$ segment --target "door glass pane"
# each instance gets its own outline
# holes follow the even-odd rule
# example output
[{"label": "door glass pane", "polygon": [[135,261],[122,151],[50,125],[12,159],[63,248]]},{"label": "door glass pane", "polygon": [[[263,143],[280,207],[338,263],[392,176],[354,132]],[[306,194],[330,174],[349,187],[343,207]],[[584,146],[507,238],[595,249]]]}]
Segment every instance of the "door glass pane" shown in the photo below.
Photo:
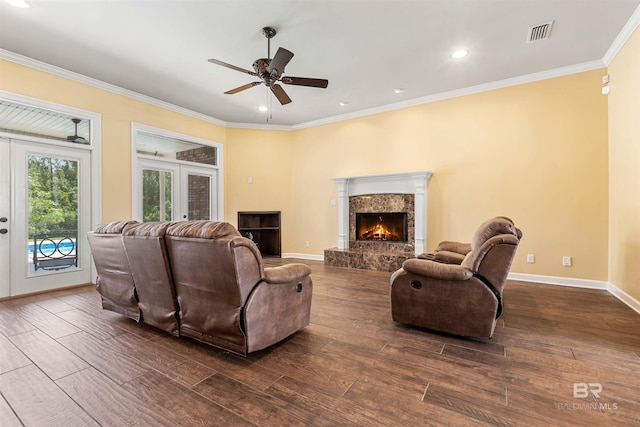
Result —
[{"label": "door glass pane", "polygon": [[39,274],[59,270],[78,268],[77,255],[78,211],[78,161],[38,155],[28,155],[28,227],[29,241],[28,246],[29,268],[29,275]]},{"label": "door glass pane", "polygon": [[151,169],[143,169],[143,184],[142,188],[143,194],[143,222],[172,220],[173,216],[173,200],[172,196],[173,176],[171,172]]},{"label": "door glass pane", "polygon": [[211,194],[211,180],[209,176],[194,175],[190,174],[188,176],[188,218],[191,220],[211,220],[210,210],[211,202],[210,198]]}]

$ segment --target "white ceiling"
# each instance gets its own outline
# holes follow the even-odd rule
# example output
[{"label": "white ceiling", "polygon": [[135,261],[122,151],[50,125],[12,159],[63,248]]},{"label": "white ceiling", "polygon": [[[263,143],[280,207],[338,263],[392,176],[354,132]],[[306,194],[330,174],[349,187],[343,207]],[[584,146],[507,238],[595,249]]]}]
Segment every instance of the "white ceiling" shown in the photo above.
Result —
[{"label": "white ceiling", "polygon": [[[267,124],[267,114],[257,110],[272,97],[270,125],[297,126],[387,108],[395,104],[412,103],[447,92],[557,69],[587,69],[605,65],[604,56],[640,4],[640,0],[251,0],[78,0],[74,1],[28,0],[32,7],[20,10],[0,1],[0,48],[215,118],[230,124]],[[267,25],[278,30],[271,46],[272,56],[280,45],[295,53],[284,75],[329,79],[328,89],[282,85],[294,102],[282,107],[263,85],[229,96],[222,92],[256,80],[252,76],[206,62],[211,57],[249,70],[256,58],[266,57],[267,41],[260,30]],[[550,39],[526,44],[528,28],[554,20]],[[459,47],[470,50],[465,59],[454,60],[449,55]],[[395,88],[405,89],[399,94],[394,93]]]}]

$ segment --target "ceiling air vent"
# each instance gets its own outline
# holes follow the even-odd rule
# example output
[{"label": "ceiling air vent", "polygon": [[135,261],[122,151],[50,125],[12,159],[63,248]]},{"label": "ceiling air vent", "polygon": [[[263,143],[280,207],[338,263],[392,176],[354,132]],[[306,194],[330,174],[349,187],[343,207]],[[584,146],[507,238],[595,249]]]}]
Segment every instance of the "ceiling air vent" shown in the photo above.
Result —
[{"label": "ceiling air vent", "polygon": [[546,23],[534,26],[529,28],[528,33],[527,39],[527,43],[529,43],[541,40],[548,39],[550,36],[552,26],[554,21],[551,21]]}]

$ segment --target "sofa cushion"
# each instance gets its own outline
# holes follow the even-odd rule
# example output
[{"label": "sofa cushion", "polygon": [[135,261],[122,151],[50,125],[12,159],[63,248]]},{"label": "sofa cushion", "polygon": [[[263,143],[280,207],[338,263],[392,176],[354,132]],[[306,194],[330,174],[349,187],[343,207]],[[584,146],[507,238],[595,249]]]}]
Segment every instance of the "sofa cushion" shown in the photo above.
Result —
[{"label": "sofa cushion", "polygon": [[97,226],[93,233],[98,234],[121,234],[127,225],[134,224],[138,224],[138,222],[134,220],[127,221],[115,221],[103,224]]},{"label": "sofa cushion", "polygon": [[167,230],[167,234],[177,237],[187,237],[207,239],[216,239],[229,236],[241,236],[241,234],[230,224],[226,222],[215,222],[202,220],[200,221],[187,221],[174,223]]},{"label": "sofa cushion", "polygon": [[153,237],[164,237],[167,229],[175,223],[171,222],[149,222],[141,223],[133,222],[127,224],[122,232],[123,236],[130,236]]}]

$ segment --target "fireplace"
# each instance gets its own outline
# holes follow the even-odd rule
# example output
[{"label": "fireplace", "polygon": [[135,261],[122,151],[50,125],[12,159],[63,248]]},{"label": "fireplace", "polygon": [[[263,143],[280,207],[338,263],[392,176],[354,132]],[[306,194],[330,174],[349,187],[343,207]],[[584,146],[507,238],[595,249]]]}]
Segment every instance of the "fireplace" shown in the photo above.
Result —
[{"label": "fireplace", "polygon": [[[427,206],[426,193],[427,183],[432,174],[429,170],[399,173],[331,178],[338,186],[338,247],[324,250],[325,265],[384,271],[395,271],[405,260],[425,251],[426,245]],[[376,231],[379,225],[383,228]],[[391,225],[397,222],[401,225]]]},{"label": "fireplace", "polygon": [[355,217],[356,240],[367,241],[378,241],[407,242],[408,234],[408,216],[406,212],[399,212],[387,213],[383,212],[371,213],[360,213],[356,212]]}]

